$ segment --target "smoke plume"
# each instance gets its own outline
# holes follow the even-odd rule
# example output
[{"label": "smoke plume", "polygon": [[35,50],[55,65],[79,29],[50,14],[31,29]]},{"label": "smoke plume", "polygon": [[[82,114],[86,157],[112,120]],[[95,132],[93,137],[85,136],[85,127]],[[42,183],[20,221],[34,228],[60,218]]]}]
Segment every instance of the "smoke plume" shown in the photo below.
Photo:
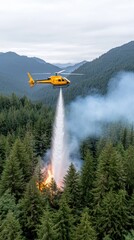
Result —
[{"label": "smoke plume", "polygon": [[115,78],[110,81],[108,88],[107,94],[104,96],[100,95],[88,96],[84,98],[80,97],[70,104],[69,107],[68,115],[66,120],[70,137],[70,153],[78,151],[80,142],[90,136],[98,136],[103,134],[103,130],[102,125],[105,123],[112,123],[120,121],[131,124],[134,122],[134,73],[130,72],[122,72],[117,74]]}]

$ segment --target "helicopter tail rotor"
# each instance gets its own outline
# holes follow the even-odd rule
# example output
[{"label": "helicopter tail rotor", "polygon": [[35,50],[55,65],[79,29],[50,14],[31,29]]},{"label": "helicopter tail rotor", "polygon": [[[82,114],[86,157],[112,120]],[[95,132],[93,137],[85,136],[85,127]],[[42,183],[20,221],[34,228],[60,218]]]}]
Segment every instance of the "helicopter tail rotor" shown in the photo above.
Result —
[{"label": "helicopter tail rotor", "polygon": [[35,84],[35,82],[30,73],[28,71],[29,82],[29,84],[32,88]]}]

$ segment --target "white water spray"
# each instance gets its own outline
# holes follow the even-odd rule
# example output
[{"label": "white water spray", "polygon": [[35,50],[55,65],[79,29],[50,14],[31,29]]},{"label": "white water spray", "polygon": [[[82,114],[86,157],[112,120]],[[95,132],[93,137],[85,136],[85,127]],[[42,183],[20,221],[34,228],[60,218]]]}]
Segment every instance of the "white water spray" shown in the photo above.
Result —
[{"label": "white water spray", "polygon": [[69,157],[67,143],[67,137],[65,123],[64,103],[63,100],[62,89],[60,89],[60,91],[57,105],[53,131],[52,144],[51,165],[52,163],[52,174],[56,182],[57,186],[61,186],[63,182],[63,178],[65,175],[69,165]]}]

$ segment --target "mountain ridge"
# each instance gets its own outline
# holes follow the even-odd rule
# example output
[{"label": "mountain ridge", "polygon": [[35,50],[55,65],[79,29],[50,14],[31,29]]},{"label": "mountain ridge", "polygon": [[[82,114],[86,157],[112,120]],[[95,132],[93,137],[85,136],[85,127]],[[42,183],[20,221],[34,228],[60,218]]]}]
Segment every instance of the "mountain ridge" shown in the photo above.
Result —
[{"label": "mountain ridge", "polygon": [[[67,89],[63,89],[64,94],[65,102],[66,103],[70,102],[78,96],[85,96],[94,92],[96,93],[104,94],[106,93],[109,80],[116,75],[119,71],[134,71],[134,41],[130,42],[112,49],[97,58],[92,61],[84,63],[76,69],[75,69],[74,73],[80,73],[84,75],[80,76],[68,76],[69,80],[71,80],[71,84]],[[15,53],[11,52],[5,53],[0,53],[0,92],[4,94],[10,94],[14,92],[18,95],[25,95],[29,97],[34,100],[41,101],[47,104],[54,104],[56,103],[59,90],[53,90],[52,86],[42,85],[44,86],[36,86],[31,89],[28,84],[27,72],[57,72],[61,70],[60,68],[44,61],[44,60],[34,57],[30,58],[26,56],[21,56]],[[45,76],[48,77],[48,75]]]},{"label": "mountain ridge", "polygon": [[[48,72],[48,71],[53,73],[61,70],[60,68],[44,61],[44,60],[34,57],[21,56],[16,53],[12,52],[8,52],[0,54],[0,81],[1,83],[0,88],[0,92],[5,94],[15,92],[16,94],[16,89],[18,89],[17,91],[17,95],[26,95],[31,98],[31,92],[29,87],[28,82],[27,72]],[[4,84],[6,84],[6,90]],[[12,81],[12,85],[10,84]]]},{"label": "mountain ridge", "polygon": [[[107,87],[110,79],[114,77],[118,72],[123,71],[134,71],[134,41],[130,41],[132,42],[126,43],[123,45],[112,49],[92,61],[86,63],[81,66],[76,70],[75,69],[74,73],[80,73],[84,75],[80,76],[68,76],[69,80],[71,80],[71,84],[70,84],[69,88],[68,88],[62,91],[64,91],[64,98],[66,103],[68,103],[73,100],[78,96],[87,96],[87,95],[95,93],[104,94],[107,92]],[[47,92],[46,92],[42,90],[38,91],[41,93],[36,93],[35,98],[36,96],[36,100],[40,95],[40,100],[48,104],[51,103],[55,103],[57,98],[58,92],[58,91],[53,94],[52,89],[48,87]]]}]

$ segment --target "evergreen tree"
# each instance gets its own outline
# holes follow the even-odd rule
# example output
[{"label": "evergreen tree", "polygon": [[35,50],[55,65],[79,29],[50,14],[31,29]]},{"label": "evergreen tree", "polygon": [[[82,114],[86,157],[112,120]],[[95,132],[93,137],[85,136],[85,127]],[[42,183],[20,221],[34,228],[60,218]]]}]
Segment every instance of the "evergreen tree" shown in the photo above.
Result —
[{"label": "evergreen tree", "polygon": [[71,211],[66,201],[64,196],[63,196],[60,202],[60,207],[57,213],[55,228],[57,233],[56,235],[56,239],[61,240],[70,240],[72,239],[73,223],[73,219],[71,213]]},{"label": "evergreen tree", "polygon": [[95,230],[94,229],[92,226],[90,218],[88,213],[88,209],[86,207],[83,212],[80,220],[80,224],[78,224],[78,226],[76,228],[75,237],[74,235],[74,240],[95,240],[97,239]]},{"label": "evergreen tree", "polygon": [[[31,151],[32,151],[28,145],[26,146],[27,139],[25,139],[24,144],[20,139],[16,139],[16,140],[13,146],[13,150],[12,150],[14,154],[14,157],[18,160],[20,167],[22,170],[23,175],[25,183],[26,181],[27,183],[30,179],[33,172],[32,165],[32,159],[29,158],[33,157],[30,155],[32,154]],[[26,151],[27,149],[27,153]],[[29,140],[30,142],[30,139]]]},{"label": "evergreen tree", "polygon": [[106,235],[103,239],[104,240],[113,240],[108,236],[110,235]]},{"label": "evergreen tree", "polygon": [[6,190],[9,190],[15,197],[18,200],[21,196],[23,192],[24,188],[24,180],[22,170],[20,167],[20,165],[17,158],[14,153],[14,149],[13,148],[9,157],[6,161],[2,175],[0,185],[0,191],[2,195]]},{"label": "evergreen tree", "polygon": [[60,208],[59,207],[59,201],[61,197],[61,190],[58,188],[56,183],[54,179],[52,178],[50,183],[48,185],[47,190],[49,202],[52,207],[56,209]]},{"label": "evergreen tree", "polygon": [[130,225],[129,229],[132,230],[130,229],[134,229],[134,192],[131,197],[130,197],[128,202],[129,214]]},{"label": "evergreen tree", "polygon": [[42,170],[44,167],[44,162],[43,164],[41,158],[38,158],[38,162],[35,169],[34,174],[36,178],[38,189],[41,191],[43,191],[45,186],[44,183],[44,177],[46,177],[46,174]]},{"label": "evergreen tree", "polygon": [[36,166],[38,162],[38,160],[35,155],[36,155],[34,151],[35,146],[35,142],[33,134],[31,132],[27,132],[26,134],[23,142],[25,150],[28,155],[29,162],[28,160],[29,166],[28,166],[29,168],[29,172],[30,170],[31,174],[33,174]]},{"label": "evergreen tree", "polygon": [[71,164],[69,168],[65,177],[64,178],[64,194],[67,202],[69,206],[74,214],[78,215],[80,214],[81,204],[81,192],[80,177],[75,168],[73,164]]},{"label": "evergreen tree", "polygon": [[56,231],[54,229],[54,225],[53,221],[52,216],[53,213],[48,210],[50,209],[45,210],[45,211],[41,219],[41,224],[39,225],[38,232],[38,240],[55,240],[56,238],[55,239],[56,235]]},{"label": "evergreen tree", "polygon": [[37,234],[36,235],[37,226],[40,222],[40,219],[42,215],[43,210],[42,207],[42,201],[41,194],[36,185],[36,183],[35,178],[32,178],[28,184],[25,192],[24,197],[20,202],[19,206],[20,212],[20,221],[22,228],[22,229],[25,234],[26,238],[29,238],[27,239],[31,240],[35,239]]},{"label": "evergreen tree", "polygon": [[131,196],[134,191],[134,147],[132,146],[128,146],[130,147],[126,150],[125,157],[125,163],[126,179],[126,187],[129,194],[130,194]]},{"label": "evergreen tree", "polygon": [[94,199],[95,203],[97,204],[102,200],[105,195],[105,194],[111,190],[118,192],[121,189],[125,189],[125,181],[126,179],[125,174],[124,165],[122,161],[122,157],[112,145],[111,143],[108,143],[103,150],[99,157],[98,162],[97,170],[96,175],[96,179],[94,183],[94,187],[93,191]]},{"label": "evergreen tree", "polygon": [[95,172],[94,168],[93,157],[92,158],[91,154],[89,150],[87,150],[85,155],[84,162],[82,167],[81,176],[82,195],[82,202],[83,206],[89,206],[92,200],[92,195],[91,190],[92,190]]},{"label": "evergreen tree", "polygon": [[8,147],[8,142],[6,137],[2,135],[0,135],[0,176],[3,170],[4,163],[6,159],[6,155]]},{"label": "evergreen tree", "polygon": [[48,141],[47,126],[45,119],[45,118],[40,117],[36,123],[35,128],[35,148],[37,156],[43,156],[45,152],[48,148]]},{"label": "evergreen tree", "polygon": [[116,147],[117,152],[120,154],[124,162],[125,155],[125,151],[123,146],[122,143],[119,142]]},{"label": "evergreen tree", "polygon": [[6,217],[2,222],[0,228],[0,240],[20,240],[24,239],[22,237],[22,233],[20,225],[18,220],[17,220],[14,215],[10,210]]},{"label": "evergreen tree", "polygon": [[105,147],[107,142],[107,139],[105,138],[100,138],[97,144],[96,155],[98,157],[99,157],[102,151]]},{"label": "evergreen tree", "polygon": [[[39,163],[36,168],[36,176],[39,190],[43,193],[42,194],[43,205],[46,206],[46,203],[52,207],[52,208],[57,209],[59,208],[59,201],[61,197],[62,192],[61,189],[58,188],[54,179],[52,178],[50,179],[50,183],[45,184],[47,183],[43,180],[46,179],[47,173],[41,171],[41,167],[42,168],[40,163]],[[44,165],[43,163],[43,167],[44,169]]]},{"label": "evergreen tree", "polygon": [[102,201],[100,205],[97,209],[97,213],[95,217],[96,230],[98,235],[98,238],[101,239],[108,235],[111,239],[123,239],[124,234],[125,234],[127,229],[129,225],[129,221],[127,205],[126,200],[126,192],[123,190],[121,190],[117,193],[115,193],[111,191],[106,194]]},{"label": "evergreen tree", "polygon": [[122,131],[121,141],[122,141],[123,146],[125,150],[127,149],[130,143],[130,138],[129,129],[125,127]]},{"label": "evergreen tree", "polygon": [[1,193],[5,192],[8,188],[10,190],[12,194],[14,194],[17,199],[19,199],[23,192],[26,184],[30,179],[32,172],[32,165],[28,155],[30,153],[26,153],[24,144],[19,140],[21,139],[16,139],[16,140],[13,146],[9,157],[6,161],[6,163],[2,174],[1,183]]},{"label": "evergreen tree", "polygon": [[16,205],[14,196],[12,195],[11,194],[8,189],[0,198],[0,218],[1,220],[4,219],[9,211],[10,210],[12,211],[15,216],[19,215],[18,214],[17,209],[17,205]]},{"label": "evergreen tree", "polygon": [[125,235],[125,240],[134,240],[134,230],[130,230],[132,231],[130,232],[129,233]]},{"label": "evergreen tree", "polygon": [[132,125],[130,132],[130,145],[134,145],[134,127]]}]

